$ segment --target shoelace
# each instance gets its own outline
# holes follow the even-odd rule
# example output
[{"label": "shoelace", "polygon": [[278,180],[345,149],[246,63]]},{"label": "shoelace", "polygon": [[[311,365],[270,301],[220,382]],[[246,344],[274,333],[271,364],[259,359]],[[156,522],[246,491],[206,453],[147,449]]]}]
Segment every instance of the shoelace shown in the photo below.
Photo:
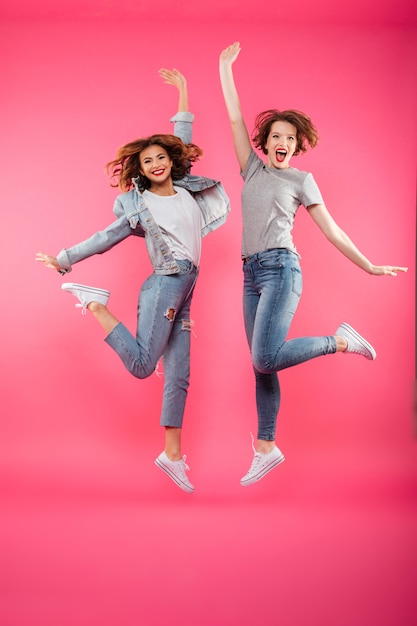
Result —
[{"label": "shoelace", "polygon": [[261,453],[257,452],[255,447],[254,444],[254,437],[252,433],[250,433],[252,441],[252,448],[254,453],[254,457],[252,461],[252,463],[248,471],[247,475],[250,476],[256,472],[261,464],[263,463],[266,455]]},{"label": "shoelace", "polygon": [[183,455],[182,462],[182,467],[184,468],[184,472],[190,470],[190,468],[186,463],[186,455]]},{"label": "shoelace", "polygon": [[253,457],[252,463],[248,471],[247,475],[252,475],[257,469],[259,465],[262,461],[262,454],[257,452],[254,443],[254,437],[252,433],[253,432],[250,433],[251,437],[251,443],[254,454],[254,459]]},{"label": "shoelace", "polygon": [[185,454],[181,460],[176,462],[177,464],[177,469],[178,473],[183,480],[187,483],[188,482],[188,478],[186,474],[186,471],[190,469],[188,465],[186,463],[186,456]]},{"label": "shoelace", "polygon": [[85,315],[87,310],[87,304],[85,303],[79,302],[81,303],[76,303],[75,306],[77,308],[82,308],[82,312],[81,310],[82,315]]},{"label": "shoelace", "polygon": [[254,437],[252,432],[250,432],[251,439],[251,443],[254,454],[258,454],[257,453],[254,443]]}]

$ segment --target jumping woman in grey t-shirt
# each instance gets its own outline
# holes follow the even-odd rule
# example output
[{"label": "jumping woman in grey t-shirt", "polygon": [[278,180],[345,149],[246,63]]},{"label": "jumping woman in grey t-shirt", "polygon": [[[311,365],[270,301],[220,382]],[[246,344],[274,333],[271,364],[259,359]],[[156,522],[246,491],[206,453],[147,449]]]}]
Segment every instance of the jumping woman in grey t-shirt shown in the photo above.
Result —
[{"label": "jumping woman in grey t-shirt", "polygon": [[370,274],[395,276],[398,271],[405,272],[407,268],[387,265],[375,266],[362,254],[329,214],[313,176],[289,166],[291,157],[317,144],[317,132],[308,116],[296,110],[279,111],[271,110],[258,114],[253,139],[256,148],[260,148],[267,157],[266,165],[253,151],[245,122],[242,116],[238,94],[235,86],[232,67],[240,52],[240,45],[236,42],[222,52],[220,58],[220,75],[223,92],[232,130],[235,150],[244,182],[242,197],[243,228],[242,251],[244,279],[244,321],[255,373],[258,420],[257,446],[253,445],[254,457],[248,472],[241,480],[241,486],[254,484],[285,459],[275,444],[276,421],[280,403],[280,390],[277,371],[296,365],[319,356],[339,352],[357,353],[370,360],[376,357],[374,348],[348,324],[342,323],[332,336],[286,339],[302,290],[302,280],[299,258],[292,239],[292,231],[295,215],[299,206],[303,205],[330,242],[351,261]]}]

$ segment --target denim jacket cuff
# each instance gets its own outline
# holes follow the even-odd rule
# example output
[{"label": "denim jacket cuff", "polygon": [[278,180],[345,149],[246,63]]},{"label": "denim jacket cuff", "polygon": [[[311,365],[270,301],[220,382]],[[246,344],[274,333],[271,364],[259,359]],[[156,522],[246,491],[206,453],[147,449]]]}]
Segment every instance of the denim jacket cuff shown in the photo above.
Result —
[{"label": "denim jacket cuff", "polygon": [[61,274],[65,274],[66,273],[71,272],[72,269],[70,261],[66,250],[64,249],[58,253],[57,257],[57,261],[60,266],[60,270],[58,270]]},{"label": "denim jacket cuff", "polygon": [[177,112],[170,120],[170,122],[176,122],[180,121],[184,122],[188,122],[192,123],[194,120],[195,115],[190,112],[185,111],[183,112]]}]

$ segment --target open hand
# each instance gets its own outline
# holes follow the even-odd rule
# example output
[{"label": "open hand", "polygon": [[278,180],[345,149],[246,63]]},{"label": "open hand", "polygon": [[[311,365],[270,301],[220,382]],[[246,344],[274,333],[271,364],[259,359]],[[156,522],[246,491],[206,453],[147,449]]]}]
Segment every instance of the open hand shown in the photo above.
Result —
[{"label": "open hand", "polygon": [[234,43],[222,51],[220,55],[220,63],[228,65],[232,65],[237,58],[241,50],[239,41]]},{"label": "open hand", "polygon": [[58,270],[60,269],[60,265],[58,263],[56,258],[46,254],[42,252],[37,252],[35,258],[36,261],[43,263],[44,266],[54,270]]},{"label": "open hand", "polygon": [[177,69],[170,70],[162,67],[159,71],[161,77],[165,83],[175,86],[179,90],[180,90],[186,87],[187,83],[184,75],[180,73]]},{"label": "open hand", "polygon": [[397,276],[398,271],[399,272],[407,272],[409,268],[405,267],[393,266],[389,265],[386,265],[382,266],[372,266],[372,268],[370,273],[374,275],[382,275]]}]

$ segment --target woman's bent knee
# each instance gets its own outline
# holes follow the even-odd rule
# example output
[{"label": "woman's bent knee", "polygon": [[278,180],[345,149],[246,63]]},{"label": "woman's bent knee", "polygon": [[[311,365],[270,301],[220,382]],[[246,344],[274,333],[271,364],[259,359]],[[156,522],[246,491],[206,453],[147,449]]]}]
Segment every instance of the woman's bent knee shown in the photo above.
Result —
[{"label": "woman's bent knee", "polygon": [[151,376],[156,370],[156,366],[151,367],[133,363],[133,364],[126,366],[126,367],[130,374],[139,379],[145,379]]}]

